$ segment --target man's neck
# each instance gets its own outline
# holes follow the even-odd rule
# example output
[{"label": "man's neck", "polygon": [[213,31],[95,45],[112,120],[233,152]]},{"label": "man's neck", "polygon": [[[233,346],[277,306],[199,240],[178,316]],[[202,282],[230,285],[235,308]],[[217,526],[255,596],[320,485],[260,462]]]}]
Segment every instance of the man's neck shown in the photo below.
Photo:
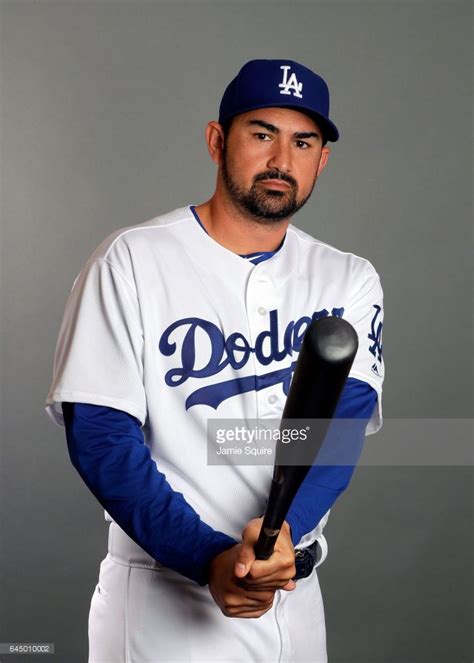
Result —
[{"label": "man's neck", "polygon": [[231,204],[214,196],[210,200],[195,207],[196,212],[201,222],[210,236],[217,242],[226,248],[238,254],[242,255],[259,252],[276,251],[284,239],[290,220],[288,219],[267,224],[261,223],[246,216]]}]

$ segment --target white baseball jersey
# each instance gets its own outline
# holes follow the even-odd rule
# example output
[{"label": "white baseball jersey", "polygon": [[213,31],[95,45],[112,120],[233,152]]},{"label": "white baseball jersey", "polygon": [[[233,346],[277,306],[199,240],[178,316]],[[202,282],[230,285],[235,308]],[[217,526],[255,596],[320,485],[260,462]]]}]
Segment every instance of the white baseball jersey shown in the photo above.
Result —
[{"label": "white baseball jersey", "polygon": [[46,402],[47,411],[58,424],[62,424],[61,400],[109,406],[132,414],[144,425],[144,436],[153,457],[173,488],[180,492],[208,525],[239,539],[244,524],[259,512],[267,496],[272,466],[208,466],[207,461],[207,418],[260,419],[281,417],[285,401],[285,372],[297,358],[294,349],[315,314],[343,315],[359,333],[359,349],[349,376],[368,382],[378,393],[378,404],[366,432],[375,432],[381,425],[381,392],[383,365],[380,353],[382,312],[382,293],[378,275],[369,261],[326,245],[290,224],[282,248],[270,259],[254,265],[214,241],[197,222],[189,205],[135,226],[115,231],[98,246],[74,282],[61,326],[54,363],[54,377]]},{"label": "white baseball jersey", "polygon": [[[304,332],[315,316],[342,315],[358,332],[359,348],[350,376],[369,383],[378,394],[378,403],[366,432],[373,433],[380,427],[383,362],[381,355],[382,292],[378,275],[369,261],[333,248],[290,224],[282,246],[271,258],[255,265],[214,241],[197,222],[189,205],[141,224],[115,231],[98,246],[74,282],[66,307],[55,354],[53,379],[46,403],[47,412],[57,424],[63,425],[61,401],[95,404],[123,410],[139,419],[153,459],[174,490],[180,492],[208,525],[239,540],[245,524],[261,512],[268,494],[273,468],[269,465],[209,465],[207,461],[207,419],[279,419],[282,414],[291,375]],[[279,592],[278,605],[259,620],[235,620],[212,613],[211,619],[222,631],[224,639],[237,649],[236,635],[239,631],[253,637],[283,638],[289,623],[309,643],[317,661],[325,660],[323,610],[319,595],[317,629],[307,608],[298,601],[311,586],[320,593],[316,572],[292,593]],[[174,658],[156,660],[221,660],[195,643],[203,636],[192,609],[184,613],[184,591],[198,611],[217,609],[206,589],[172,572],[177,584],[181,608],[169,595],[166,603],[179,613],[180,628],[196,639],[190,644],[168,623],[152,635],[161,643],[168,638],[186,648]],[[102,628],[104,590],[94,595],[92,631]],[[112,581],[121,569],[105,566],[102,572],[115,587],[128,587],[129,576]],[[160,619],[160,612],[152,612],[156,601],[148,601],[147,619]],[[322,523],[304,539],[306,544],[320,535]],[[242,660],[235,649],[226,660]],[[135,647],[144,647],[143,639],[136,638]],[[281,611],[292,604],[296,607],[285,614]],[[320,658],[314,651],[320,642]],[[116,626],[105,627],[112,633]]]}]

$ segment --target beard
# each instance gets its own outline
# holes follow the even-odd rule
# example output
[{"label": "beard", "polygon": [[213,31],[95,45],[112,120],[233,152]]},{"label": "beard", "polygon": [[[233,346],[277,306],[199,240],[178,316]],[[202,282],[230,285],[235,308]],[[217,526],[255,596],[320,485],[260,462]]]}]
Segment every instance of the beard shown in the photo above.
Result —
[{"label": "beard", "polygon": [[[294,178],[287,174],[279,171],[270,170],[256,176],[250,190],[245,190],[236,183],[231,174],[228,167],[226,144],[224,144],[222,167],[222,174],[224,185],[231,200],[245,215],[260,223],[268,224],[284,220],[290,217],[303,207],[311,195],[316,181],[315,177],[309,194],[301,200],[297,199],[298,185]],[[286,190],[267,189],[257,183],[267,179],[274,179],[287,182],[291,187]]]}]

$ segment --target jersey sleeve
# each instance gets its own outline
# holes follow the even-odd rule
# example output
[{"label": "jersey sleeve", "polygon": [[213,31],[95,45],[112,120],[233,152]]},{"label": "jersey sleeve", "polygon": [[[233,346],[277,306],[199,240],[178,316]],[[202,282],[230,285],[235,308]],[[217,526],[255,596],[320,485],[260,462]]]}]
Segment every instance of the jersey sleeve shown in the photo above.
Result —
[{"label": "jersey sleeve", "polygon": [[96,259],[88,262],[75,280],[67,302],[56,347],[53,370],[53,378],[45,405],[46,411],[56,424],[64,425],[61,402],[80,402],[111,407],[127,412],[144,424],[147,412],[146,397],[143,382],[143,334],[138,300],[134,286],[119,270],[106,259]]},{"label": "jersey sleeve", "polygon": [[145,443],[139,421],[125,412],[102,406],[64,402],[63,408],[68,448],[72,463],[89,489],[118,525],[145,551],[165,566],[203,585],[208,582],[209,564],[216,555],[236,544],[235,540],[222,532],[214,530],[201,519],[181,493],[172,489],[164,474],[160,472]]},{"label": "jersey sleeve", "polygon": [[382,425],[382,387],[384,376],[384,363],[382,353],[382,334],[384,314],[383,305],[383,293],[379,276],[371,264],[366,261],[361,275],[354,276],[354,284],[351,298],[343,318],[352,324],[358,334],[359,346],[349,377],[357,379],[370,385],[377,394],[377,404],[367,425],[366,434],[376,433]]}]

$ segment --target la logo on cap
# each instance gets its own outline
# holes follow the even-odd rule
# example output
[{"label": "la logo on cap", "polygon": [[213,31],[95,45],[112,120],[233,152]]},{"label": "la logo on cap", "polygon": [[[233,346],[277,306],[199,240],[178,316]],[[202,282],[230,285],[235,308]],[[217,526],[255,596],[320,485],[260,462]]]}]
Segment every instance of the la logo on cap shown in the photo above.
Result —
[{"label": "la logo on cap", "polygon": [[288,72],[292,67],[289,65],[284,65],[279,68],[283,70],[283,81],[279,85],[280,89],[280,94],[292,95],[299,98],[303,98],[303,95],[301,94],[303,87],[303,83],[298,82],[295,72],[294,71],[288,79]]}]

